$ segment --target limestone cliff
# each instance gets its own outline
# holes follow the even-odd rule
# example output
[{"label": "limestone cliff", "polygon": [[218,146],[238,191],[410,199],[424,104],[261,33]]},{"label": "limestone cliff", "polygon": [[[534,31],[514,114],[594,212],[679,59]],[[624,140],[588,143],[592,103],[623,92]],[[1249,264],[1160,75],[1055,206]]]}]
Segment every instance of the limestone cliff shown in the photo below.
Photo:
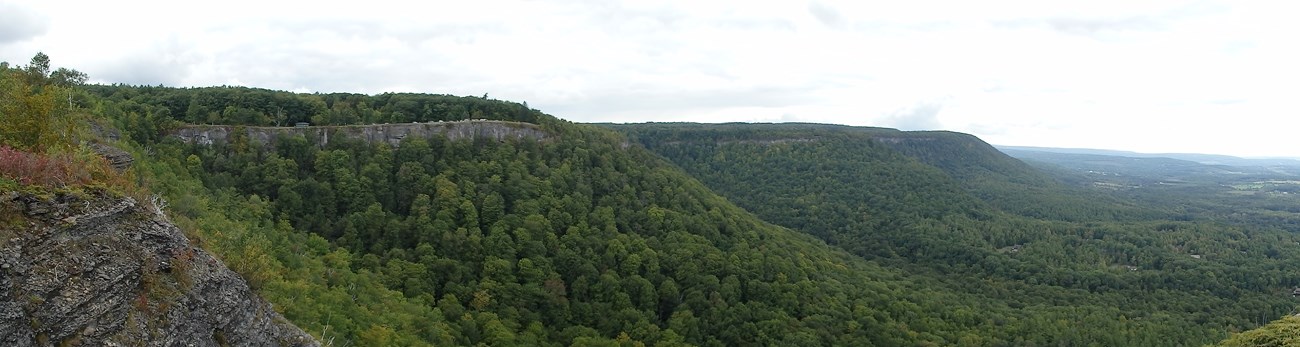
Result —
[{"label": "limestone cliff", "polygon": [[345,137],[373,143],[386,143],[395,147],[405,138],[411,136],[426,138],[434,136],[443,136],[451,140],[470,139],[488,139],[498,141],[531,139],[532,140],[547,140],[550,136],[536,124],[487,120],[467,120],[463,121],[337,126],[267,127],[212,125],[196,125],[182,126],[170,135],[186,142],[204,144],[227,143],[236,132],[242,132],[252,142],[274,145],[277,135],[302,135],[316,140],[318,146],[325,146],[332,138]]},{"label": "limestone cliff", "polygon": [[100,193],[62,193],[45,196],[14,192],[0,192],[0,346],[102,345],[113,346],[318,346],[318,342],[275,312],[268,303],[257,297],[240,277],[207,252],[195,246],[152,204]]}]

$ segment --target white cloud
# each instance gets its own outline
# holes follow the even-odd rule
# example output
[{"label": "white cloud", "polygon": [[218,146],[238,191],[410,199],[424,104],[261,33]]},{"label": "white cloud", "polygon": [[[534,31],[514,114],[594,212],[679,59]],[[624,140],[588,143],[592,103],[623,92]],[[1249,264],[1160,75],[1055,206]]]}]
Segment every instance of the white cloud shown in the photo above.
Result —
[{"label": "white cloud", "polygon": [[1287,133],[1300,119],[1288,114],[1300,77],[1292,36],[1300,27],[1290,16],[1300,4],[1273,2],[1098,1],[1082,3],[1043,1],[743,1],[556,1],[314,2],[309,4],[242,1],[203,3],[144,1],[78,3],[34,0],[0,5],[0,61],[25,62],[36,50],[46,51],[57,65],[86,70],[95,81],[179,85],[241,84],[286,90],[364,92],[404,91],[480,95],[527,102],[532,106],[574,121],[805,121],[966,131],[1000,144],[1115,148],[1143,151],[1194,151],[1248,155],[1300,155],[1300,140]]},{"label": "white cloud", "polygon": [[48,28],[48,19],[26,7],[7,3],[0,2],[0,45],[3,45],[35,38],[45,33]]}]

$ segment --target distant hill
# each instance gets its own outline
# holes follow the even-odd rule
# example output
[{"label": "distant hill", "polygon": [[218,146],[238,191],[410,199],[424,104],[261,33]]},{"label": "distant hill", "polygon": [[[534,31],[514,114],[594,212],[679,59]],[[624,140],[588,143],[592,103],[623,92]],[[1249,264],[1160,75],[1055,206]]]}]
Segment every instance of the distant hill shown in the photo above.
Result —
[{"label": "distant hill", "polygon": [[1009,150],[1072,154],[1081,154],[1141,158],[1168,158],[1195,162],[1210,165],[1247,166],[1256,166],[1271,167],[1275,166],[1300,167],[1300,159],[1286,158],[1246,158],[1224,155],[1187,153],[1143,153],[1127,151],[1095,149],[1040,147],[1022,146],[1006,146],[996,145],[997,149],[1005,151]]},{"label": "distant hill", "polygon": [[1106,196],[1060,184],[1056,178],[1000,151],[976,137],[968,134],[944,131],[910,131],[887,137],[878,137],[877,140],[904,154],[941,169],[962,185],[970,193],[1004,211],[1035,218],[1061,219],[1078,221],[1083,220],[1130,218],[1139,213],[1132,205]]},{"label": "distant hill", "polygon": [[[1288,163],[1285,159],[1273,161],[1237,158],[1236,162],[1246,165],[1213,164],[1206,161],[1189,160],[1197,155],[1182,155],[1178,158],[1152,155],[1132,156],[1130,152],[1079,150],[1055,151],[1051,149],[1036,149],[1021,147],[1002,147],[1001,152],[1031,163],[1040,163],[1063,169],[1078,175],[1089,176],[1091,181],[1113,183],[1125,186],[1139,186],[1157,184],[1181,184],[1190,182],[1211,183],[1227,183],[1281,177],[1300,176],[1300,166],[1278,165],[1262,165],[1269,163]],[[1233,160],[1218,160],[1222,162]]]},{"label": "distant hill", "polygon": [[[890,179],[879,182],[888,185],[934,187],[956,187],[960,190],[935,189],[952,195],[942,200],[966,202],[942,206],[970,205],[978,202],[1011,213],[1030,217],[1075,220],[1131,218],[1135,215],[1148,215],[1121,201],[1061,184],[1055,177],[1001,152],[978,138],[968,134],[945,131],[904,131],[888,128],[799,123],[760,124],[746,123],[706,124],[688,123],[649,123],[643,124],[604,125],[624,132],[647,147],[675,161],[687,154],[671,149],[677,146],[690,152],[689,145],[703,146],[707,149],[742,148],[723,145],[769,145],[824,146],[838,152],[863,156],[863,167],[854,169],[864,176],[875,170],[888,170]],[[831,157],[804,157],[799,160],[844,160],[837,154],[823,154]],[[877,160],[885,161],[874,166],[865,163]],[[926,173],[910,173],[913,167]],[[708,158],[684,157],[702,161]],[[941,198],[933,197],[925,199],[933,201]]]}]

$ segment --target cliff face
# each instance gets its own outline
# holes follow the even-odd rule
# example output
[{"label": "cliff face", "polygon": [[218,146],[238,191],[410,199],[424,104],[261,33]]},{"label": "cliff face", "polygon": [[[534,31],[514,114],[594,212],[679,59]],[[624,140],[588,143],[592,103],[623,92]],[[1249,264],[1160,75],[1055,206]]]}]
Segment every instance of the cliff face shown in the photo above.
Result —
[{"label": "cliff face", "polygon": [[485,120],[470,120],[465,121],[363,125],[341,126],[271,127],[226,126],[222,125],[193,125],[182,127],[171,134],[185,142],[209,145],[215,143],[227,143],[234,133],[242,131],[250,141],[273,145],[277,135],[303,135],[312,139],[317,139],[317,146],[323,146],[329,143],[331,137],[336,138],[341,136],[373,143],[383,142],[396,147],[403,138],[410,136],[429,138],[433,136],[444,136],[450,140],[471,139],[488,139],[498,141],[531,139],[532,140],[548,140],[548,134],[535,124]]},{"label": "cliff face", "polygon": [[320,344],[272,310],[270,305],[256,296],[242,278],[205,251],[190,244],[187,238],[150,203],[140,203],[128,198],[114,198],[100,193],[58,194],[50,198],[8,191],[0,194],[0,346],[91,345],[156,346],[316,346]]}]

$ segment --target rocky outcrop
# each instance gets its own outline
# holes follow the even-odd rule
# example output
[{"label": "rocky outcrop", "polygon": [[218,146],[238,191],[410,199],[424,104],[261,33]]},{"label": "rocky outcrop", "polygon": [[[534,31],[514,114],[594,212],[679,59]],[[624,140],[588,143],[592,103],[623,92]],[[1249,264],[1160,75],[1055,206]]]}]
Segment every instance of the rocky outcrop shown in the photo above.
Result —
[{"label": "rocky outcrop", "polygon": [[893,144],[899,144],[907,142],[932,142],[936,140],[935,138],[931,137],[874,137],[873,139],[882,143]]},{"label": "rocky outcrop", "polygon": [[404,138],[413,136],[423,138],[442,136],[454,141],[465,139],[488,139],[496,141],[519,140],[547,140],[551,137],[536,124],[486,120],[467,120],[462,121],[365,125],[337,126],[271,127],[234,126],[220,125],[196,125],[182,126],[170,135],[186,142],[206,145],[229,142],[235,133],[241,132],[252,142],[273,145],[279,135],[302,135],[310,139],[315,139],[317,145],[324,147],[332,138],[345,137],[373,143],[385,143],[397,147]]},{"label": "rocky outcrop", "polygon": [[[733,144],[766,146],[791,143],[805,143],[818,142],[820,139],[812,138],[772,138],[770,139],[751,139],[717,140],[712,141],[717,145],[729,145]],[[669,141],[660,143],[663,145],[673,146],[691,143],[698,143],[694,141]]]},{"label": "rocky outcrop", "polygon": [[194,246],[153,204],[96,193],[63,193],[47,196],[10,192],[0,194],[0,346],[100,345],[113,346],[316,346],[320,344],[274,311],[269,304],[256,296],[242,278],[204,250]]},{"label": "rocky outcrop", "polygon": [[110,166],[119,172],[127,170],[133,164],[134,160],[131,154],[118,148],[98,143],[94,143],[90,144],[91,151],[92,150],[107,160]]}]

